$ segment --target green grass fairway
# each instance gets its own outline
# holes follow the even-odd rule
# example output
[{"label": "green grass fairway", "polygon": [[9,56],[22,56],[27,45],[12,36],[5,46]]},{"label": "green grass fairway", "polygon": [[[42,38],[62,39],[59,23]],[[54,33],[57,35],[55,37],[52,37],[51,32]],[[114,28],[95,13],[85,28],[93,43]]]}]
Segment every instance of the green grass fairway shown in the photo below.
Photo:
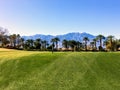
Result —
[{"label": "green grass fairway", "polygon": [[50,52],[40,52],[34,51],[36,52],[28,51],[20,51],[14,50],[0,49],[0,90],[120,90],[120,53],[118,52],[57,52],[53,54]]}]

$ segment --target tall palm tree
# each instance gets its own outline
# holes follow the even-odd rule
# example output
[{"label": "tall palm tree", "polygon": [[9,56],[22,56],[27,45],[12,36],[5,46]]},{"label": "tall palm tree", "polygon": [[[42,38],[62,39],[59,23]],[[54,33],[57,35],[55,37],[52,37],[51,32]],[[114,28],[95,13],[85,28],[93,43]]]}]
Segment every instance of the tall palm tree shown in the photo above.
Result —
[{"label": "tall palm tree", "polygon": [[17,37],[16,34],[13,34],[12,36],[13,42],[13,43],[14,46],[12,47],[16,48],[16,41]]},{"label": "tall palm tree", "polygon": [[17,41],[17,45],[19,49],[20,46],[20,34],[18,34],[16,35]]},{"label": "tall palm tree", "polygon": [[9,39],[8,41],[9,37],[10,36],[4,35],[2,39],[2,47],[6,47],[6,45],[10,43]]},{"label": "tall palm tree", "polygon": [[24,49],[24,40],[25,42],[24,38],[21,38],[20,42],[21,40],[21,45]]},{"label": "tall palm tree", "polygon": [[110,35],[106,38],[110,41],[110,43],[111,45],[114,37],[115,36]]},{"label": "tall palm tree", "polygon": [[26,49],[30,49],[31,45],[30,47],[31,43],[31,40],[29,38],[27,41],[26,39],[25,46]]},{"label": "tall palm tree", "polygon": [[97,39],[95,38],[93,39],[95,50],[97,49]]},{"label": "tall palm tree", "polygon": [[54,44],[56,41],[54,37],[52,40],[51,38],[52,46],[52,52],[53,54],[55,44]]},{"label": "tall palm tree", "polygon": [[115,40],[116,42],[116,51],[119,50],[120,46],[120,39]]},{"label": "tall palm tree", "polygon": [[68,49],[68,42],[65,38],[62,42],[62,46],[67,49]]},{"label": "tall palm tree", "polygon": [[75,51],[76,50],[77,42],[74,40],[69,40],[69,45],[72,49],[72,51]]},{"label": "tall palm tree", "polygon": [[39,38],[37,39],[36,39],[34,43],[37,50],[38,48],[40,51],[41,47],[41,39]]},{"label": "tall palm tree", "polygon": [[7,42],[6,43],[7,40],[8,30],[1,27],[0,28],[0,41],[3,48],[4,46]]},{"label": "tall palm tree", "polygon": [[78,51],[81,49],[82,45],[82,43],[78,41],[76,41],[76,47]]},{"label": "tall palm tree", "polygon": [[59,41],[61,40],[57,37],[53,38],[55,39],[56,47],[57,51],[58,49],[58,41]]},{"label": "tall palm tree", "polygon": [[93,51],[94,49],[95,42],[94,41],[90,42],[90,44]]},{"label": "tall palm tree", "polygon": [[84,37],[83,40],[84,42],[85,40],[85,51],[87,51],[87,43],[89,40],[89,38],[88,37]]},{"label": "tall palm tree", "polygon": [[45,40],[43,42],[43,46],[45,49],[46,50],[48,42]]},{"label": "tall palm tree", "polygon": [[99,50],[101,51],[103,49],[102,44],[102,40],[106,38],[102,35],[100,33],[97,37],[97,41],[98,39],[100,43]]},{"label": "tall palm tree", "polygon": [[111,49],[112,51],[113,44],[113,40],[114,36],[110,35],[107,37],[107,38],[110,43]]},{"label": "tall palm tree", "polygon": [[13,45],[13,36],[11,34],[9,37],[10,43],[11,48]]},{"label": "tall palm tree", "polygon": [[33,49],[34,40],[32,39],[30,39],[30,48]]},{"label": "tall palm tree", "polygon": [[42,40],[44,41],[41,41],[41,48],[42,50],[46,50],[47,44],[48,44],[46,40]]},{"label": "tall palm tree", "polygon": [[105,40],[103,43],[103,44],[105,47],[107,51],[109,49],[109,45],[107,44],[109,44],[108,40]]}]

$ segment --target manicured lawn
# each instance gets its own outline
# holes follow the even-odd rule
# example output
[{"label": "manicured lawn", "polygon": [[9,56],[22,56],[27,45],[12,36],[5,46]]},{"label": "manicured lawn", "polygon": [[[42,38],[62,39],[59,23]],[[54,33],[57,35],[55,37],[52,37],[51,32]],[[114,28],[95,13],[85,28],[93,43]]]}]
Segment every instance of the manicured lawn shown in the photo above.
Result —
[{"label": "manicured lawn", "polygon": [[12,50],[0,49],[0,90],[120,90],[120,53],[118,52],[57,52],[52,54],[51,52],[40,52],[34,51],[36,52],[28,51],[22,51]]}]

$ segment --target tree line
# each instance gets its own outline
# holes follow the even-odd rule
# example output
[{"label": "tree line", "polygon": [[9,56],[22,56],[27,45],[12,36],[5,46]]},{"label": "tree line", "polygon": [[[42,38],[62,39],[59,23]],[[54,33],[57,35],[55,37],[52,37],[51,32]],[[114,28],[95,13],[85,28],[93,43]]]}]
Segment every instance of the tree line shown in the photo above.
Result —
[{"label": "tree line", "polygon": [[120,39],[115,39],[115,37],[111,35],[110,35],[107,37],[104,36],[100,34],[101,35],[95,36],[97,37],[92,40],[91,39],[90,41],[88,37],[84,37],[83,40],[83,42],[72,40],[68,40],[64,39],[62,42],[62,43],[61,47],[58,47],[58,43],[60,40],[58,37],[52,38],[49,44],[48,41],[44,40],[43,40],[39,38],[35,40],[31,39],[26,40],[19,35],[21,34],[14,34],[10,35],[7,29],[1,28],[0,26],[0,41],[1,47],[3,47],[13,49],[18,49],[31,50],[48,51],[115,51],[119,50],[120,46]]}]

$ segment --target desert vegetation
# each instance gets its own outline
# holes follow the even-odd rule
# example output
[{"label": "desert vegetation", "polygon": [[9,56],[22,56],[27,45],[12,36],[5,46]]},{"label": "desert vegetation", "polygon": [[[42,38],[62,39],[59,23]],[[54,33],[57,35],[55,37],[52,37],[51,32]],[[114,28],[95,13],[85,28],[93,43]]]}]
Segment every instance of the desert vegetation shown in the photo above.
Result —
[{"label": "desert vegetation", "polygon": [[31,50],[48,51],[118,51],[120,48],[120,39],[116,39],[114,36],[110,35],[106,37],[100,34],[96,36],[97,37],[92,40],[88,40],[90,39],[88,37],[84,37],[82,42],[73,40],[68,40],[64,39],[62,42],[61,40],[62,44],[59,48],[58,45],[59,40],[60,42],[60,38],[56,37],[51,39],[51,41],[42,40],[41,38],[37,38],[36,40],[30,39],[25,40],[20,34],[14,34],[10,35],[7,29],[1,28],[0,29],[0,37],[1,47],[15,49],[27,50]]}]

